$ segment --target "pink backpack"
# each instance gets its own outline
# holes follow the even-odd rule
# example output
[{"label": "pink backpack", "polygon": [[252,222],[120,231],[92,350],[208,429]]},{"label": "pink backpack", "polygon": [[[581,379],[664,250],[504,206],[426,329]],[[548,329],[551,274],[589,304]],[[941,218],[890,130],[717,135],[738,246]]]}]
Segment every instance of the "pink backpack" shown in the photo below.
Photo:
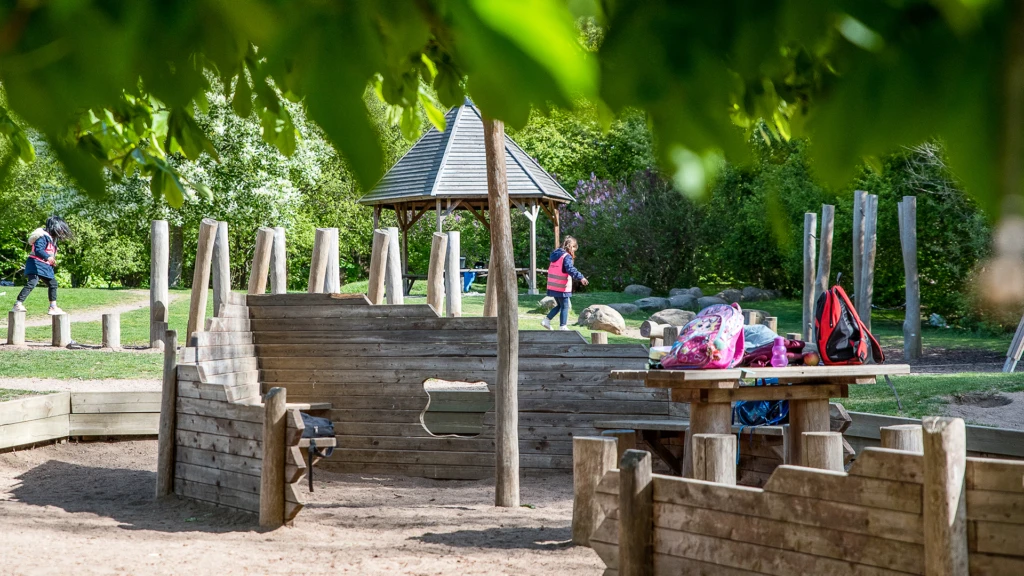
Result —
[{"label": "pink backpack", "polygon": [[742,359],[744,349],[743,320],[740,307],[736,302],[731,305],[712,305],[703,310],[685,326],[668,354],[662,358],[661,363],[665,369],[716,369],[731,368],[739,364]]}]

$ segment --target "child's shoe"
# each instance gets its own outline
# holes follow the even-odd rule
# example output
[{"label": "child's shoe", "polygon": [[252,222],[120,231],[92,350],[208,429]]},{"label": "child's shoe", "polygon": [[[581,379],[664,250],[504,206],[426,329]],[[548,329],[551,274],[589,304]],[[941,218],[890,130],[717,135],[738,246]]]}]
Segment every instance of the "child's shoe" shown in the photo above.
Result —
[{"label": "child's shoe", "polygon": [[16,301],[12,310],[12,311],[17,312],[25,312],[27,311],[25,307],[22,302],[18,301]]},{"label": "child's shoe", "polygon": [[566,325],[562,325],[559,329],[561,331],[568,331],[569,329],[570,328]]},{"label": "child's shoe", "polygon": [[48,311],[48,315],[54,316],[57,315],[66,314],[63,310],[56,306],[51,306]]},{"label": "child's shoe", "polygon": [[541,321],[542,326],[546,329],[548,330],[552,330],[551,326],[550,321],[547,317],[543,317]]}]

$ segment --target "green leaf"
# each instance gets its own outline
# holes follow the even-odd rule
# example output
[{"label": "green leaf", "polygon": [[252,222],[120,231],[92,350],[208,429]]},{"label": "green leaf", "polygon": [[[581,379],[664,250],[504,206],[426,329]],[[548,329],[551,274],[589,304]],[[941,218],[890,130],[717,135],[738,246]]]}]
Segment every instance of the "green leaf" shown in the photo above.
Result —
[{"label": "green leaf", "polygon": [[238,73],[235,90],[232,102],[232,108],[239,117],[248,118],[252,111],[252,91],[249,85],[244,69]]},{"label": "green leaf", "polygon": [[433,101],[426,95],[421,93],[418,98],[426,114],[428,119],[436,129],[444,133],[446,126],[445,113],[436,107]]},{"label": "green leaf", "polygon": [[202,199],[208,202],[213,202],[213,193],[211,189],[206,185],[202,183],[194,183],[193,186]]}]

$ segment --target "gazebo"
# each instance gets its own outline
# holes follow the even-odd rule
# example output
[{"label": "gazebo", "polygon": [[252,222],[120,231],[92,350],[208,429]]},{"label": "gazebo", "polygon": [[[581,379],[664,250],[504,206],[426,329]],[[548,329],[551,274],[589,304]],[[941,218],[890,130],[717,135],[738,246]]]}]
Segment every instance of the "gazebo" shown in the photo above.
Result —
[{"label": "gazebo", "polygon": [[[489,230],[486,160],[485,156],[483,122],[479,111],[467,97],[463,105],[451,109],[446,115],[446,130],[442,133],[433,127],[387,172],[372,190],[358,202],[374,207],[374,229],[378,227],[382,209],[394,210],[402,236],[402,272],[408,279],[408,230],[432,208],[435,212],[438,233],[442,230],[444,220],[456,210],[467,210]],[[531,223],[529,268],[525,269],[531,294],[537,294],[536,267],[536,222],[541,209],[552,219],[556,246],[560,241],[560,228],[558,206],[575,199],[510,137],[505,136],[505,152],[509,198],[512,205],[523,213]]]}]

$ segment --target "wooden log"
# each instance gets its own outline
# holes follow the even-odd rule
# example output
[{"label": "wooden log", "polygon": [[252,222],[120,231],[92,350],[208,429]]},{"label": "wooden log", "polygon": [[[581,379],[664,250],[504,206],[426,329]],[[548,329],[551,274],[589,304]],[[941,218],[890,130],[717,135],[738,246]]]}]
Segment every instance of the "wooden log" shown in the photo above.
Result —
[{"label": "wooden log", "polygon": [[495,502],[497,506],[518,508],[520,499],[519,487],[518,392],[519,339],[518,328],[518,294],[513,253],[510,206],[506,168],[504,123],[499,120],[483,118],[488,188],[488,204],[491,224],[490,229],[492,258],[489,265],[488,288],[493,285],[498,321],[497,369],[495,398],[496,430],[496,483]]},{"label": "wooden log", "polygon": [[446,299],[446,317],[460,317],[462,313],[462,294],[463,286],[461,272],[461,262],[460,231],[455,231],[447,231],[448,241],[448,248],[445,269]]},{"label": "wooden log", "polygon": [[840,472],[844,472],[844,454],[841,434],[837,432],[802,432],[803,455],[804,461],[802,465],[807,467]]},{"label": "wooden log", "polygon": [[657,338],[662,337],[664,329],[669,325],[646,320],[640,325],[640,333],[642,337],[649,338]]},{"label": "wooden log", "polygon": [[330,233],[328,229],[322,228],[317,228],[315,234],[307,292],[312,294],[315,293],[323,293],[324,279],[326,277],[329,252]]},{"label": "wooden log", "polygon": [[881,446],[884,448],[919,453],[923,453],[923,435],[921,425],[915,424],[907,424],[882,427],[880,428]]},{"label": "wooden log", "polygon": [[663,336],[662,338],[664,346],[673,346],[677,340],[680,332],[681,327],[675,326],[666,326],[663,330]]},{"label": "wooden log", "polygon": [[595,490],[607,471],[617,467],[615,439],[602,437],[574,437],[572,442],[573,464],[573,511],[571,528],[572,542],[577,545],[588,546],[591,535],[600,524],[604,516],[597,501]]},{"label": "wooden log", "polygon": [[168,287],[169,255],[169,237],[168,224],[166,220],[152,220],[151,225],[151,262],[150,285],[150,348],[160,348],[163,344],[168,314],[169,291]]},{"label": "wooden log", "polygon": [[790,459],[788,463],[796,465],[804,465],[803,432],[825,432],[830,431],[829,403],[827,399],[795,399],[790,401]]},{"label": "wooden log", "polygon": [[810,340],[813,332],[813,314],[815,282],[815,249],[816,223],[817,215],[813,213],[805,213],[804,222],[803,263],[804,276],[802,300],[803,306],[801,332],[804,340]]},{"label": "wooden log", "polygon": [[282,388],[272,388],[267,394],[265,398],[262,446],[263,450],[260,483],[260,495],[259,522],[261,527],[276,527],[284,524],[285,506],[285,491],[284,472],[286,452],[285,434],[286,430],[286,390]]},{"label": "wooden log", "polygon": [[275,233],[273,228],[265,227],[260,227],[257,232],[256,241],[248,285],[248,294],[263,294],[266,292],[271,256]]},{"label": "wooden log", "polygon": [[616,451],[615,462],[619,463],[627,450],[636,449],[637,445],[637,435],[635,430],[631,429],[610,429],[601,431],[601,436],[615,439],[616,443]]},{"label": "wooden log", "polygon": [[204,327],[211,271],[212,258],[215,238],[218,225],[216,221],[205,217],[200,224],[194,272],[192,285],[189,315],[185,337],[185,343],[190,342],[192,335]]},{"label": "wooden log", "polygon": [[686,440],[686,447],[684,451],[682,477],[694,478],[693,459],[694,448],[692,437],[698,434],[731,434],[731,424],[732,408],[730,403],[711,403],[693,402],[690,406],[690,433]]},{"label": "wooden log", "polygon": [[404,303],[404,295],[402,271],[402,253],[400,248],[399,235],[399,230],[396,226],[387,228],[388,238],[388,246],[386,265],[385,283],[386,289],[386,296],[388,304],[399,305]]},{"label": "wooden log", "polygon": [[121,349],[120,313],[107,313],[101,315],[101,338],[102,348]]},{"label": "wooden log", "polygon": [[877,247],[877,219],[878,199],[877,195],[868,195],[865,207],[865,225],[864,246],[861,269],[862,277],[858,292],[862,296],[859,302],[858,314],[869,331],[871,327],[871,314],[873,291],[874,270]]},{"label": "wooden log", "polygon": [[625,576],[653,576],[654,502],[651,462],[651,454],[645,451],[628,450],[619,465],[619,556],[618,574]]},{"label": "wooden log", "polygon": [[959,576],[968,574],[968,555],[966,509],[966,434],[963,420],[955,418],[925,417],[922,421],[924,465],[923,509],[925,569],[926,575]]},{"label": "wooden log", "polygon": [[66,313],[51,316],[52,332],[52,347],[66,347],[72,342],[71,335],[71,328],[70,315]]},{"label": "wooden log", "polygon": [[339,232],[337,228],[328,228],[330,236],[328,246],[328,255],[323,292],[328,294],[339,293],[341,285],[340,272],[339,241]]},{"label": "wooden log", "polygon": [[158,437],[158,459],[156,489],[156,498],[168,496],[174,492],[174,469],[175,457],[174,452],[177,418],[176,411],[177,389],[177,332],[172,330],[165,330],[165,337],[162,390]]},{"label": "wooden log", "polygon": [[802,334],[798,333],[786,333],[786,338],[790,340],[802,340]]},{"label": "wooden log", "polygon": [[231,288],[230,249],[228,235],[228,223],[220,220],[217,224],[212,263],[212,277],[214,308],[214,316],[220,316],[224,307],[227,303]]},{"label": "wooden log", "polygon": [[694,479],[731,485],[736,485],[737,476],[736,447],[736,436],[729,434],[694,434],[692,444],[694,452],[693,458]]},{"label": "wooden log", "polygon": [[380,305],[384,302],[385,283],[389,245],[389,233],[385,230],[374,230],[368,285],[368,298],[371,304]]},{"label": "wooden log", "polygon": [[591,344],[608,344],[608,333],[601,331],[595,331],[591,333]]},{"label": "wooden log", "polygon": [[[487,279],[485,290],[483,316],[486,317],[497,317],[497,305],[496,294],[494,290],[495,278],[493,272]],[[490,262],[489,266],[493,266],[494,260],[494,249],[492,245],[490,256]]]},{"label": "wooden log", "polygon": [[271,294],[286,294],[288,289],[287,266],[286,232],[283,227],[274,227],[274,240],[271,252],[270,273],[271,275],[270,280]]},{"label": "wooden log", "polygon": [[15,345],[20,346],[25,344],[25,329],[26,325],[25,320],[26,316],[26,312],[22,311],[8,311],[8,322],[7,345]]},{"label": "wooden log", "polygon": [[905,286],[906,308],[903,330],[904,334],[904,360],[908,362],[918,360],[922,354],[920,289],[917,262],[917,257],[916,196],[904,196],[901,204],[900,217],[900,234],[905,272]]},{"label": "wooden log", "polygon": [[762,324],[765,317],[766,317],[762,311],[749,309],[742,310],[742,314],[744,321],[744,325],[748,326],[753,325]]},{"label": "wooden log", "polygon": [[862,273],[865,223],[865,206],[867,198],[867,191],[857,190],[854,192],[853,209],[853,224],[852,228],[853,238],[852,258],[853,262],[853,287],[854,293],[853,297],[855,309],[860,310]]},{"label": "wooden log", "polygon": [[433,233],[428,272],[427,287],[427,303],[436,311],[439,316],[444,312],[443,301],[445,293],[444,286],[444,268],[447,257],[448,239],[447,235],[442,233]]},{"label": "wooden log", "polygon": [[816,304],[818,296],[828,290],[830,282],[835,207],[831,205],[823,205],[819,239],[819,252],[817,272],[814,293],[814,303]]}]

